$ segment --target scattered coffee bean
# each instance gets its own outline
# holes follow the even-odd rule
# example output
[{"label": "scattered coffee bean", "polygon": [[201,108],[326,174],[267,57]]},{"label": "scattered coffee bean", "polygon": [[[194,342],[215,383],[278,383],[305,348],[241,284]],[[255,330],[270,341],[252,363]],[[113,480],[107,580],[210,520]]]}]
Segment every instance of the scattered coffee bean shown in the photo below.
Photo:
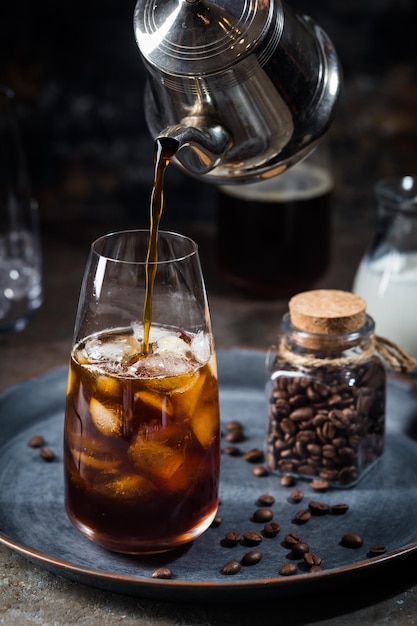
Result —
[{"label": "scattered coffee bean", "polygon": [[310,549],[308,544],[304,542],[297,542],[292,545],[292,555],[296,558],[304,557],[302,556],[307,553],[308,553]]},{"label": "scattered coffee bean", "polygon": [[53,461],[56,457],[54,451],[49,448],[41,448],[39,452],[40,457],[44,460],[48,462],[49,462]]},{"label": "scattered coffee bean", "polygon": [[217,515],[213,520],[211,524],[211,527],[215,528],[220,526],[222,522],[223,521],[221,516]]},{"label": "scattered coffee bean", "polygon": [[290,500],[296,503],[298,503],[302,501],[304,497],[304,493],[302,490],[298,489],[293,489],[295,490],[292,490],[289,497],[290,497]]},{"label": "scattered coffee bean", "polygon": [[273,513],[270,508],[260,508],[255,511],[252,517],[253,521],[263,523],[268,522],[272,520],[274,514]]},{"label": "scattered coffee bean", "polygon": [[357,533],[352,532],[345,534],[341,539],[340,544],[345,547],[354,549],[359,548],[363,545],[363,538]]},{"label": "scattered coffee bean", "polygon": [[260,506],[272,506],[275,502],[275,497],[271,495],[267,494],[263,494],[259,496],[257,500],[257,504]]},{"label": "scattered coffee bean", "polygon": [[313,565],[313,566],[309,568],[309,573],[314,573],[322,571],[322,568],[318,565]]},{"label": "scattered coffee bean", "polygon": [[284,543],[287,548],[292,548],[293,545],[298,542],[301,542],[302,540],[300,535],[296,533],[290,533],[286,535],[284,539]]},{"label": "scattered coffee bean", "polygon": [[341,515],[346,513],[349,509],[349,505],[345,503],[337,503],[332,505],[330,509],[330,513],[336,515]]},{"label": "scattered coffee bean", "polygon": [[330,512],[330,507],[328,504],[316,501],[310,501],[308,505],[309,509],[313,516],[314,515],[319,516],[324,515]]},{"label": "scattered coffee bean", "polygon": [[44,438],[40,435],[35,435],[29,440],[28,445],[33,448],[38,448],[42,447],[45,443],[45,442]]},{"label": "scattered coffee bean", "polygon": [[297,511],[294,517],[293,522],[299,524],[304,524],[308,522],[311,517],[311,513],[308,509],[305,509]]},{"label": "scattered coffee bean", "polygon": [[258,449],[253,449],[243,454],[243,459],[250,463],[258,463],[263,461],[264,459],[264,453],[262,450]]},{"label": "scattered coffee bean", "polygon": [[243,433],[244,429],[243,425],[240,421],[236,420],[231,420],[226,423],[226,430],[229,431],[237,429],[240,429]]},{"label": "scattered coffee bean", "polygon": [[260,561],[263,557],[262,553],[258,551],[250,551],[243,556],[240,562],[242,565],[247,566],[254,565],[260,562]]},{"label": "scattered coffee bean", "polygon": [[280,568],[279,572],[281,575],[286,576],[294,575],[297,571],[297,565],[293,563],[286,563]]},{"label": "scattered coffee bean", "polygon": [[241,451],[239,447],[235,446],[228,446],[224,448],[224,453],[230,456],[235,457],[241,456]]},{"label": "scattered coffee bean", "polygon": [[291,487],[295,485],[296,483],[295,477],[291,475],[284,475],[280,478],[280,482],[281,486],[286,487]]},{"label": "scattered coffee bean", "polygon": [[170,568],[166,567],[160,567],[153,572],[151,576],[152,578],[165,579],[171,579],[173,575],[173,574]]},{"label": "scattered coffee bean", "polygon": [[315,566],[320,566],[322,562],[322,560],[320,556],[314,553],[309,552],[305,552],[303,556],[303,559],[306,565],[310,568],[314,567]]},{"label": "scattered coffee bean", "polygon": [[242,539],[243,545],[254,546],[258,545],[262,542],[263,538],[261,534],[253,531],[249,531],[245,533],[244,534]]},{"label": "scattered coffee bean", "polygon": [[238,443],[243,441],[244,437],[243,433],[239,430],[232,430],[227,433],[226,432],[225,439],[230,443]]},{"label": "scattered coffee bean", "polygon": [[233,560],[228,562],[222,567],[221,572],[222,574],[227,575],[234,575],[238,573],[241,569],[241,564],[237,561]]},{"label": "scattered coffee bean", "polygon": [[241,539],[241,537],[240,533],[232,531],[228,532],[227,532],[221,542],[221,544],[225,547],[233,547],[237,545]]},{"label": "scattered coffee bean", "polygon": [[226,428],[227,432],[225,438],[228,442],[232,443],[236,443],[241,442],[245,439],[243,426],[240,422],[235,420],[231,420],[226,424]]},{"label": "scattered coffee bean", "polygon": [[272,522],[265,524],[265,525],[263,529],[263,535],[268,538],[270,538],[274,537],[279,533],[281,529],[280,525],[276,522]]},{"label": "scattered coffee bean", "polygon": [[318,478],[311,481],[310,486],[312,489],[318,492],[324,492],[328,490],[330,486],[329,482],[326,480]]},{"label": "scattered coffee bean", "polygon": [[385,554],[386,552],[386,547],[381,545],[373,545],[375,546],[371,546],[368,552],[368,556],[373,557]]},{"label": "scattered coffee bean", "polygon": [[253,469],[253,474],[258,477],[264,477],[269,475],[269,473],[267,469],[264,466],[260,465],[256,465]]}]

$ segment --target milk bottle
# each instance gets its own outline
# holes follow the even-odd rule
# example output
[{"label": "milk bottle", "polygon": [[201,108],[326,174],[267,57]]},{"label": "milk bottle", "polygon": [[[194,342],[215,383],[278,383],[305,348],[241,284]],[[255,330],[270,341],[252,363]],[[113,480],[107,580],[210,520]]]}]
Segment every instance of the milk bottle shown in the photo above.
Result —
[{"label": "milk bottle", "polygon": [[377,334],[395,343],[412,357],[417,358],[417,178],[407,176],[397,179],[385,179],[376,184],[375,190],[378,206],[378,221],[371,243],[358,268],[353,285],[353,291],[366,300],[368,313],[375,319]]}]

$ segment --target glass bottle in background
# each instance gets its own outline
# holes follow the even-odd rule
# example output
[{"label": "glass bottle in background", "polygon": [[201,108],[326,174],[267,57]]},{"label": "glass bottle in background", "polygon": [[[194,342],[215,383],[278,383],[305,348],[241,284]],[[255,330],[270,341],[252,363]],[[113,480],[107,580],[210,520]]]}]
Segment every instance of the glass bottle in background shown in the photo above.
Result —
[{"label": "glass bottle in background", "polygon": [[327,269],[330,258],[331,240],[332,195],[334,183],[327,144],[321,144],[308,158],[280,175],[254,183],[219,187],[217,206],[217,252],[220,271],[225,281],[248,296],[267,299],[286,298],[312,287]]},{"label": "glass bottle in background", "polygon": [[354,279],[353,291],[366,300],[368,313],[375,319],[377,334],[395,343],[411,356],[417,359],[417,178],[407,176],[399,178],[383,179],[374,186],[378,209],[378,217],[376,227],[371,242],[360,263]]},{"label": "glass bottle in background", "polygon": [[41,249],[39,227],[38,207],[31,194],[22,143],[15,111],[14,93],[9,89],[0,85],[0,333],[4,334],[23,330],[42,303]]}]

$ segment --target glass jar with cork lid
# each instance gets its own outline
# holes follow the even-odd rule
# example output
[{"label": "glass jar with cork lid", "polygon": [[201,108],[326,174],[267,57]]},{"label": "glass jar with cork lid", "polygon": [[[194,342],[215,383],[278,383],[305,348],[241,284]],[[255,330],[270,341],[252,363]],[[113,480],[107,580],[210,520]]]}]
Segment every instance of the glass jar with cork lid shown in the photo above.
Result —
[{"label": "glass jar with cork lid", "polygon": [[366,301],[359,296],[340,290],[314,290],[297,294],[289,302],[289,312],[282,318],[279,345],[269,351],[267,367],[269,379],[268,386],[268,415],[266,453],[267,465],[270,470],[307,479],[322,479],[336,487],[352,487],[371,468],[382,455],[384,448],[386,392],[386,367],[376,349],[375,326],[373,319],[366,313]]}]

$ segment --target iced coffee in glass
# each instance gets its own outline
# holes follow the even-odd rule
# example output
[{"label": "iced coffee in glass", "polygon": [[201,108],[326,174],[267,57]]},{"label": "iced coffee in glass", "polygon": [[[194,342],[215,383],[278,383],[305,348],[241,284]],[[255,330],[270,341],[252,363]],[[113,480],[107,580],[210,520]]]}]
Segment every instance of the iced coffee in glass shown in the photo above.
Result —
[{"label": "iced coffee in glass", "polygon": [[208,305],[196,244],[190,239],[174,233],[159,231],[154,262],[147,259],[149,230],[109,234],[93,243],[81,290],[69,370],[64,435],[66,510],[73,525],[94,542],[107,549],[132,554],[156,553],[169,550],[193,540],[209,527],[217,511],[220,456],[219,400],[216,361]]}]

